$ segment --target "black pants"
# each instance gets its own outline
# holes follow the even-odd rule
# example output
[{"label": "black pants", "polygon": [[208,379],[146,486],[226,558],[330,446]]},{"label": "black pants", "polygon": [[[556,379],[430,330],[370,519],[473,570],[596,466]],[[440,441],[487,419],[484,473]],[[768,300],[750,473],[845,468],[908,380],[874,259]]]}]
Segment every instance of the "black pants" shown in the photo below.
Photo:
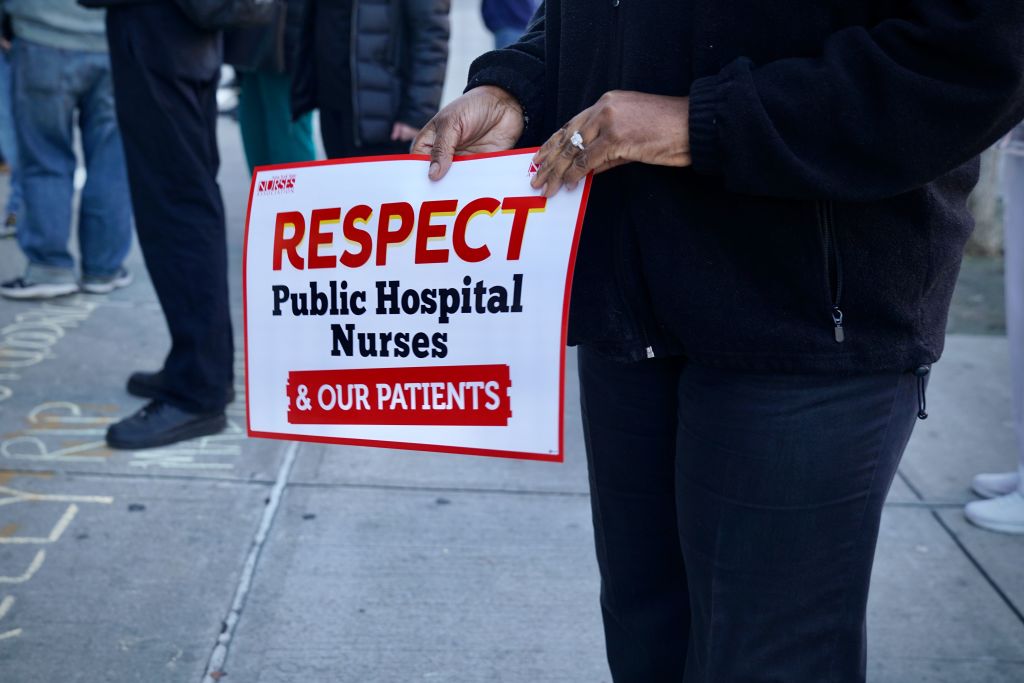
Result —
[{"label": "black pants", "polygon": [[364,143],[357,145],[355,139],[351,111],[333,108],[320,108],[320,124],[325,152],[329,158],[341,158],[363,156],[374,156],[396,154],[407,154],[410,150],[411,142],[405,141],[385,141],[374,143]]},{"label": "black pants", "polygon": [[226,236],[223,203],[216,178],[219,162],[216,138],[216,94],[220,63],[220,34],[202,31],[190,23],[174,3],[116,5],[107,11],[107,28],[118,120],[123,139],[138,239],[170,331],[172,346],[163,366],[163,400],[193,412],[212,412],[224,409],[233,380],[233,346],[228,297]]},{"label": "black pants", "polygon": [[882,506],[914,424],[917,408],[916,377],[894,373],[852,377],[758,375],[709,369],[673,359],[618,364],[582,347],[579,356],[583,411],[608,658],[615,683],[848,683],[865,681],[865,610]]}]

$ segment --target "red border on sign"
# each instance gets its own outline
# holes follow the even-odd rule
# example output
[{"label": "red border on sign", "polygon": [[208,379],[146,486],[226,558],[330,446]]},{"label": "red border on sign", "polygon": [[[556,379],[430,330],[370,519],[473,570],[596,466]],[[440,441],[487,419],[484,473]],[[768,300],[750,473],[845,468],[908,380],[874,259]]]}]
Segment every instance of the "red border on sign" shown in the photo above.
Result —
[{"label": "red border on sign", "polygon": [[[558,450],[556,454],[476,448],[405,442],[318,436],[256,431],[252,429],[249,399],[249,350],[247,322],[247,296],[246,292],[248,243],[252,202],[256,185],[255,180],[258,172],[375,161],[431,160],[428,155],[403,154],[397,155],[358,157],[261,166],[254,169],[247,206],[243,248],[242,280],[246,418],[247,434],[251,437],[316,443],[361,446],[530,460],[553,462],[564,462],[565,357],[568,323],[569,303],[577,251],[593,175],[589,173],[584,182],[583,194],[574,231],[568,264],[562,308],[562,325],[560,343],[559,413],[558,420]],[[531,153],[540,149],[536,147],[454,157],[454,162]]]}]

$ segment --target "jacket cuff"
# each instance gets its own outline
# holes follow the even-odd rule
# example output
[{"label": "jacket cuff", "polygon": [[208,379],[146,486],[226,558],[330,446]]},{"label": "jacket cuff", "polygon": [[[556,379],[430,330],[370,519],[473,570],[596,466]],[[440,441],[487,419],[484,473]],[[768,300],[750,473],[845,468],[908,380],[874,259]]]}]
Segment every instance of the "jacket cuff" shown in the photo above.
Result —
[{"label": "jacket cuff", "polygon": [[536,78],[529,78],[524,75],[528,71],[501,64],[494,64],[490,58],[495,55],[500,58],[517,56],[512,51],[502,50],[485,54],[476,60],[471,67],[469,80],[464,92],[483,85],[491,85],[499,87],[511,94],[522,105],[524,118],[524,129],[516,147],[536,146],[544,142],[543,127],[543,74],[538,74]]},{"label": "jacket cuff", "polygon": [[692,167],[700,174],[722,175],[724,162],[718,122],[719,105],[725,98],[726,90],[731,84],[731,78],[719,74],[698,79],[692,84],[689,97],[689,138]]}]

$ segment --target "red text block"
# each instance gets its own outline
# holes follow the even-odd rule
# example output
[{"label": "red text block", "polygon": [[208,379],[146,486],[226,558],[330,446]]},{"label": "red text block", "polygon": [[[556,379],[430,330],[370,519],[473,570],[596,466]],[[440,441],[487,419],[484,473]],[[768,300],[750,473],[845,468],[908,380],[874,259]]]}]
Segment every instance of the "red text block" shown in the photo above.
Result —
[{"label": "red text block", "polygon": [[511,383],[508,365],[453,366],[303,371],[290,371],[287,389],[289,401],[288,422],[292,424],[414,425],[460,426],[507,426],[511,413],[509,394]]}]

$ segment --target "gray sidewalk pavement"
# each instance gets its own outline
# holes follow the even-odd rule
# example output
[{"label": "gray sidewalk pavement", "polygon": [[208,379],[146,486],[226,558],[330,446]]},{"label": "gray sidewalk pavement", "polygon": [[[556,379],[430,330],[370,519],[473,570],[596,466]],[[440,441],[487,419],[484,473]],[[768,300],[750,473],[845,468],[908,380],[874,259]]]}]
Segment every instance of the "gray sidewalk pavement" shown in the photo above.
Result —
[{"label": "gray sidewalk pavement", "polygon": [[[573,353],[569,357],[566,410],[567,455],[564,464],[251,440],[244,435],[244,402],[232,404],[227,433],[152,451],[114,452],[103,446],[104,426],[142,404],[123,391],[130,371],[156,368],[168,348],[164,323],[137,251],[129,259],[138,282],[108,296],[79,295],[46,303],[0,302],[0,683],[97,682],[370,683],[437,681],[448,683],[594,683],[610,681],[604,657]],[[1013,467],[1005,336],[952,334],[928,392],[930,419],[919,423],[886,507],[870,604],[870,682],[875,683],[1013,683],[1024,679],[1024,538],[988,533],[965,524],[961,511],[973,473]],[[224,119],[219,130],[223,157],[221,181],[228,209],[236,324],[240,328],[241,237],[248,183],[236,125]],[[456,1],[453,82],[463,78],[469,57],[486,46],[472,2]],[[22,263],[13,239],[0,241],[0,277],[15,275]]]}]

